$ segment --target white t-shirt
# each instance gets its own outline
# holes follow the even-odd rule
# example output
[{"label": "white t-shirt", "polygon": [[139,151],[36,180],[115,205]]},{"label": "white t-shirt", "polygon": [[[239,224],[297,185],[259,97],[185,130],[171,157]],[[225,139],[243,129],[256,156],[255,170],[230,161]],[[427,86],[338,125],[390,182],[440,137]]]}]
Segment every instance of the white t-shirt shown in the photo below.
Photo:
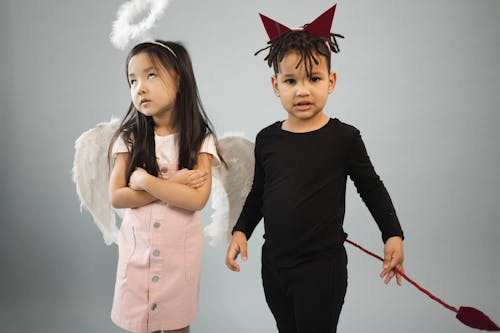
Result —
[{"label": "white t-shirt", "polygon": [[[156,157],[159,165],[166,164],[172,165],[178,163],[178,158],[177,133],[176,133],[164,136],[159,136],[155,134],[155,147]],[[220,159],[217,152],[213,135],[209,133],[205,138],[200,148],[200,153],[208,153],[213,156],[211,162],[213,168],[220,165]],[[121,136],[115,141],[112,150],[112,154],[121,153],[127,153],[128,151],[127,146]]]}]

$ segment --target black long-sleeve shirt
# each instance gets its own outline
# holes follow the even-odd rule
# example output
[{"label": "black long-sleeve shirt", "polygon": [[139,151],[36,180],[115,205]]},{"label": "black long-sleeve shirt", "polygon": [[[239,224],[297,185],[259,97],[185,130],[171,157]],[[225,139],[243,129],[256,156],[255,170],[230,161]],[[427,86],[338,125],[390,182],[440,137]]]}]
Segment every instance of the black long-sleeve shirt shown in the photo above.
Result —
[{"label": "black long-sleeve shirt", "polygon": [[285,267],[293,266],[307,260],[327,256],[337,250],[347,237],[343,229],[345,205],[346,180],[348,175],[353,180],[358,192],[381,230],[384,243],[390,236],[404,236],[387,190],[373,168],[358,130],[336,119],[330,119],[326,125],[317,130],[304,133],[289,132],[282,129],[282,122],[277,122],[265,128],[257,134],[255,145],[255,171],[253,184],[242,211],[233,231],[243,231],[248,239],[263,216],[264,217],[265,241],[263,248],[263,255],[274,261],[278,266]]}]

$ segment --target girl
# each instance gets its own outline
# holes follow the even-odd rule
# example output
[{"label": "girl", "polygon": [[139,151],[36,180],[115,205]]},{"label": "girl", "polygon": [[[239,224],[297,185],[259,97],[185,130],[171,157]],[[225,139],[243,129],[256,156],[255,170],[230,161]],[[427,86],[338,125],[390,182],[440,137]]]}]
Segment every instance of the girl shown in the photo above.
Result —
[{"label": "girl", "polygon": [[127,57],[127,74],[132,100],[128,111],[110,145],[110,152],[114,158],[109,185],[109,199],[115,208],[127,208],[124,216],[119,235],[119,256],[114,297],[111,317],[114,323],[123,328],[135,332],[150,332],[163,331],[189,332],[189,325],[197,315],[201,262],[202,238],[199,212],[207,202],[211,187],[211,167],[220,163],[213,129],[201,105],[189,55],[184,47],[176,43],[157,40],[136,45]]}]

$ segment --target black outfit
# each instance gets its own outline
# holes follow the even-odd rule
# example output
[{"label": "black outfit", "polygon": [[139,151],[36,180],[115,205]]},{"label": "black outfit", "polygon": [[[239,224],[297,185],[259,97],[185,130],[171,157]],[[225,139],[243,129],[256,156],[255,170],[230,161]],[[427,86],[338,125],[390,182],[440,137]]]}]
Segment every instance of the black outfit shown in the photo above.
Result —
[{"label": "black outfit", "polygon": [[[297,307],[300,297],[294,301],[294,292],[298,290],[294,285],[300,284],[311,277],[306,274],[323,276],[326,272],[330,278],[338,281],[312,281],[302,294],[327,292],[328,283],[336,285],[330,296],[332,304],[337,304],[338,308],[331,311],[340,313],[343,302],[347,280],[345,252],[343,243],[347,236],[343,229],[347,175],[353,180],[358,192],[380,228],[384,242],[392,236],[404,236],[393,206],[385,187],[373,168],[358,130],[336,119],[330,119],[326,125],[317,130],[304,133],[289,132],[282,129],[282,122],[277,122],[259,132],[255,142],[255,171],[253,184],[242,211],[233,231],[243,231],[249,239],[258,222],[264,217],[265,239],[262,252],[262,276],[267,301],[280,327],[284,315],[276,315],[294,310],[296,330],[280,328],[280,332],[306,332],[297,330],[303,314]],[[289,310],[273,300],[281,289],[282,297],[289,298],[291,306]],[[313,326],[315,332],[334,332],[335,328],[329,329],[326,323],[322,328]],[[320,312],[320,304],[303,305],[311,312]],[[325,269],[326,262],[333,267]]]}]

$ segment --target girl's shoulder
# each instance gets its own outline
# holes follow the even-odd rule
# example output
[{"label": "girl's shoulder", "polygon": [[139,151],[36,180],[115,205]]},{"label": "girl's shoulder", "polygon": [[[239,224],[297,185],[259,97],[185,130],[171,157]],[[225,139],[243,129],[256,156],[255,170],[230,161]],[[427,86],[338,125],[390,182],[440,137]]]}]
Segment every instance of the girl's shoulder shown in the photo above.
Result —
[{"label": "girl's shoulder", "polygon": [[199,153],[207,153],[211,155],[212,155],[212,166],[216,166],[220,165],[220,159],[218,153],[214,135],[211,133],[207,133],[209,134],[206,134],[203,140],[200,148]]},{"label": "girl's shoulder", "polygon": [[123,135],[118,135],[113,145],[112,150],[112,154],[123,153],[127,153],[130,151],[130,147],[127,144],[122,136]]}]

